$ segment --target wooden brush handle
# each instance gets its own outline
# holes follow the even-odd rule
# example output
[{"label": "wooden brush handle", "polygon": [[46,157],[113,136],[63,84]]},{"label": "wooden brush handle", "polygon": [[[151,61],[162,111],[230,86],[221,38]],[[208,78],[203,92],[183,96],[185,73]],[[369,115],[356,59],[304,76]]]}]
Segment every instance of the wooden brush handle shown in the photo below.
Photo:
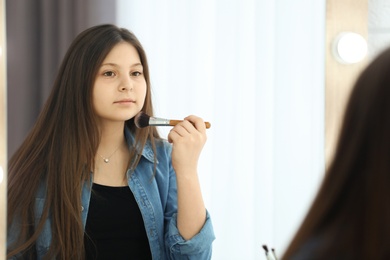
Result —
[{"label": "wooden brush handle", "polygon": [[[183,120],[170,120],[169,123],[171,126],[174,126],[181,122],[183,122]],[[211,125],[209,122],[205,122],[206,129],[208,129],[212,126]]]}]

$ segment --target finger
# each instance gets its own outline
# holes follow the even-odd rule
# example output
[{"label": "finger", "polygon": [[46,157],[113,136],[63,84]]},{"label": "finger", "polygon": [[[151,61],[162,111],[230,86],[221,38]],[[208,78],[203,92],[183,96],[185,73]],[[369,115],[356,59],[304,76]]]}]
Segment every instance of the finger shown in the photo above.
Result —
[{"label": "finger", "polygon": [[168,141],[169,143],[173,143],[173,138],[172,140],[171,132],[169,132],[168,137]]},{"label": "finger", "polygon": [[196,129],[197,130],[203,133],[207,132],[206,131],[206,128],[204,120],[202,118],[192,115],[188,116],[183,120],[188,120]]},{"label": "finger", "polygon": [[174,143],[180,138],[184,138],[182,137],[189,134],[185,132],[187,131],[182,129],[179,132],[178,128],[180,129],[181,128],[180,126],[178,127],[175,126],[175,128],[172,128],[169,133],[168,136],[168,140],[170,143]]},{"label": "finger", "polygon": [[179,123],[171,129],[171,131],[175,131],[177,133],[181,136],[186,136],[189,134],[196,133],[197,131],[197,130],[194,125],[190,121],[186,120],[183,120],[183,121]]}]

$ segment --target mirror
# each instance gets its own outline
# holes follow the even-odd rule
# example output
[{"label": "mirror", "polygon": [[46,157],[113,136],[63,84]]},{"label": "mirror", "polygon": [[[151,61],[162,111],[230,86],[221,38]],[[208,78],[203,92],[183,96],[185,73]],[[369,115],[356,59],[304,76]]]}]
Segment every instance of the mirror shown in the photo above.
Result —
[{"label": "mirror", "polygon": [[[171,68],[177,69],[186,68],[182,75],[184,84],[169,83],[170,88],[177,87],[176,93],[188,95],[188,88],[195,93],[193,100],[177,99],[180,107],[186,108],[192,103],[202,103],[200,107],[193,106],[215,124],[210,132],[208,147],[210,152],[202,158],[206,174],[202,176],[204,190],[216,226],[217,240],[215,244],[215,256],[223,258],[229,249],[229,243],[236,243],[234,236],[257,237],[246,252],[249,258],[259,255],[262,241],[282,250],[288,239],[286,234],[290,234],[306,209],[304,202],[309,202],[314,189],[322,175],[322,150],[311,160],[306,150],[322,144],[323,140],[307,145],[308,149],[298,152],[305,147],[294,135],[302,130],[308,131],[302,140],[308,136],[315,140],[321,133],[326,135],[325,158],[330,157],[336,137],[344,99],[349,92],[349,88],[341,87],[350,85],[364,64],[360,63],[349,67],[336,63],[331,56],[329,45],[340,30],[352,29],[367,37],[367,0],[341,0],[315,1],[311,4],[297,2],[290,6],[292,10],[275,4],[271,1],[252,5],[247,1],[232,1],[221,6],[215,1],[201,1],[201,5],[192,4],[194,15],[177,16],[187,22],[182,24],[172,21],[172,26],[161,29],[158,25],[170,22],[153,23],[153,14],[160,15],[162,19],[191,12],[184,3],[172,8],[157,1],[152,6],[149,1],[141,2],[118,0],[114,3],[128,4],[135,8],[115,8],[120,16],[114,19],[134,18],[127,26],[126,21],[120,22],[130,29],[140,29],[136,33],[146,47],[151,63],[161,61],[162,66],[153,67],[154,86],[160,99],[172,100],[171,92],[161,88],[162,79],[174,74],[177,81],[177,74],[167,70],[166,63],[173,58],[160,49],[173,49],[168,35],[178,27],[184,34],[190,32],[188,37],[178,37],[179,48],[174,51],[178,56]],[[323,102],[322,87],[326,87],[326,133],[321,132],[323,117],[307,114],[307,118],[318,121],[318,129],[308,132],[313,123],[296,127],[296,114],[304,114],[311,109],[304,100],[297,99],[299,95],[311,95],[310,90],[318,98],[311,103]],[[0,163],[4,170],[6,161],[5,84],[5,56],[1,55],[0,110]],[[235,101],[236,97],[246,109],[244,114],[250,116],[246,123],[252,127],[231,124],[230,112],[240,108],[233,101],[225,106],[212,106],[206,110],[203,105],[215,102],[219,97]],[[259,161],[242,164],[226,158],[235,152],[227,149],[215,153],[211,145],[219,143],[218,150],[226,145],[226,140],[239,148],[248,147],[250,152],[249,161],[261,156]],[[189,51],[185,51],[182,43],[187,40],[191,49],[201,46],[207,55],[194,55],[195,64],[182,66],[180,62],[186,62]],[[5,176],[0,185],[0,231],[5,230]],[[313,62],[316,66],[325,52],[328,63],[310,76],[319,76],[317,81],[301,75],[309,71]],[[252,215],[243,227],[229,226],[229,221],[235,216],[240,217],[245,210]],[[233,62],[257,66],[255,71],[247,71],[236,65],[223,67],[228,55]],[[163,102],[158,101],[159,116],[170,116],[180,110],[167,108]],[[291,187],[293,182],[300,186],[303,199],[292,200],[291,194],[297,195]],[[262,91],[257,100],[245,99],[245,90],[256,91]],[[256,58],[250,51],[256,46],[244,45],[253,41],[266,47],[258,49]],[[4,0],[2,0],[1,47],[4,42]],[[233,165],[225,172],[218,165],[214,166],[214,161]],[[242,75],[247,76],[236,81],[233,90],[226,91],[225,87]],[[297,80],[300,86],[309,83],[310,88],[293,88]],[[314,93],[313,87],[323,84],[324,77],[327,86],[319,86],[319,93]],[[235,41],[238,37],[230,37],[234,33],[239,33],[245,41]],[[243,211],[229,212],[232,203]],[[234,49],[250,46],[241,53],[232,53]],[[229,182],[235,175],[241,176],[236,183]],[[5,243],[5,236],[0,232],[0,245]],[[221,91],[211,89],[218,84],[222,86]],[[200,15],[202,20],[185,20]],[[294,175],[289,169],[298,169],[299,175]],[[297,29],[302,27],[302,35],[296,35]],[[206,86],[203,91],[196,92],[196,88]],[[281,94],[276,101],[271,100],[276,94]],[[236,142],[230,141],[232,136],[241,140]],[[238,15],[239,11],[246,16],[242,20]],[[252,122],[252,118],[259,119],[261,114],[263,120]],[[287,118],[282,116],[291,112],[293,116]],[[199,73],[185,74],[192,69]],[[193,101],[196,97],[202,98],[202,102]],[[298,109],[291,111],[285,104]],[[247,241],[241,240],[242,245],[247,247]],[[255,142],[250,138],[250,134],[257,138]],[[290,210],[287,205],[294,205],[294,210]],[[206,19],[213,19],[211,23],[205,23]],[[241,84],[243,79],[251,84]],[[178,8],[184,8],[183,12],[177,12]],[[314,19],[318,23],[310,27]],[[325,38],[324,31],[325,26],[328,30]],[[231,256],[243,252],[231,252]],[[284,17],[279,21],[275,22],[277,17]],[[253,143],[257,146],[244,146]],[[232,82],[226,79],[232,76]],[[0,260],[4,253],[0,251]],[[350,18],[355,15],[359,19]],[[239,25],[230,21],[238,21]],[[219,70],[215,64],[221,65]],[[240,169],[236,173],[232,169]],[[280,38],[283,42],[276,42]],[[103,11],[98,14],[107,14]]]}]

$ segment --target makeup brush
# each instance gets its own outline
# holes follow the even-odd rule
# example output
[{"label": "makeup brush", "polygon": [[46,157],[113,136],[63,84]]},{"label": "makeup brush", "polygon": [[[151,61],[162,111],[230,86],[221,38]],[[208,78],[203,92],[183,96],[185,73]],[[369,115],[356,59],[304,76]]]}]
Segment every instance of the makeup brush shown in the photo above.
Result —
[{"label": "makeup brush", "polygon": [[279,259],[276,257],[275,249],[274,248],[270,249],[272,250],[272,253],[275,260]]},{"label": "makeup brush", "polygon": [[265,252],[265,253],[267,260],[277,260],[277,259],[274,248],[272,248],[272,255],[271,255],[269,250],[267,246],[268,245],[263,244],[265,245],[262,246]]},{"label": "makeup brush", "polygon": [[[134,121],[135,125],[139,128],[143,128],[149,126],[174,126],[183,121],[184,120],[175,120],[152,117],[141,111],[135,116]],[[207,129],[211,126],[209,122],[205,122],[205,125]]]},{"label": "makeup brush", "polygon": [[267,260],[271,260],[269,253],[269,251],[267,245],[264,245],[262,246],[265,252],[266,258]]}]

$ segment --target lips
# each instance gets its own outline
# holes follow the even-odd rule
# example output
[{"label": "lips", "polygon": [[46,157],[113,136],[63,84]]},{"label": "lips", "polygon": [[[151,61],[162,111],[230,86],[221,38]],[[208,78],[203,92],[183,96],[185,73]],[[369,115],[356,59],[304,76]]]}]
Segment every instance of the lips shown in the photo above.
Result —
[{"label": "lips", "polygon": [[123,99],[113,102],[116,103],[123,104],[126,103],[135,103],[135,101],[131,99]]}]

